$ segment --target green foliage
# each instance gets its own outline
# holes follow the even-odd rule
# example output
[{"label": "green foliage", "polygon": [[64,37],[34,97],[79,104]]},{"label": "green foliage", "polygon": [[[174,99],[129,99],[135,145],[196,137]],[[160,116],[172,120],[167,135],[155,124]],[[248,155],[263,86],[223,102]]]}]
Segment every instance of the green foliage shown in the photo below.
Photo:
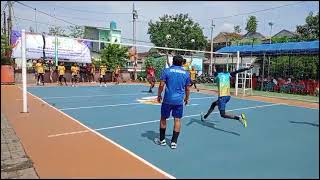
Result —
[{"label": "green foliage", "polygon": [[296,28],[297,33],[301,36],[303,40],[314,40],[319,39],[319,11],[314,17],[312,12],[310,12],[310,14],[306,17],[305,22],[306,20],[306,24],[302,25],[298,25]]},{"label": "green foliage", "polygon": [[259,39],[249,39],[243,38],[245,39],[236,39],[232,41],[231,42],[232,45],[253,45],[260,44],[263,42]]},{"label": "green foliage", "polygon": [[66,37],[68,36],[65,32],[65,28],[64,30],[61,26],[50,26],[49,29],[49,33],[47,34],[51,35],[55,36],[53,35]]},{"label": "green foliage", "polygon": [[143,70],[145,70],[144,72],[140,72],[138,75],[138,78],[143,77],[141,78],[146,78],[146,71],[147,67],[149,67],[151,65],[155,68],[156,72],[155,71],[156,79],[159,80],[163,69],[165,68],[166,62],[166,57],[162,56],[163,57],[154,58],[156,57],[148,57],[145,61],[143,66]]},{"label": "green foliage", "polygon": [[255,16],[249,16],[249,18],[247,22],[246,28],[245,29],[249,32],[256,32],[257,28],[257,22],[258,22]]},{"label": "green foliage", "polygon": [[[191,18],[188,17],[188,14],[184,14],[168,15],[167,14],[159,18],[161,20],[154,22],[150,21],[149,24],[148,33],[150,36],[151,42],[157,46],[165,47],[167,45],[168,47],[186,49],[201,49],[205,48],[206,44],[206,38],[203,33],[202,29],[199,24],[194,22]],[[171,38],[167,40],[166,35],[170,34]],[[195,40],[195,43],[191,42],[191,38]]]},{"label": "green foliage", "polygon": [[12,59],[7,55],[10,53],[10,52],[12,48],[8,43],[8,39],[6,35],[2,34],[1,37],[1,65],[12,65],[13,63]]},{"label": "green foliage", "polygon": [[[271,57],[270,62],[271,60],[270,75],[273,77],[279,77],[286,78],[290,76],[291,76],[295,79],[300,79],[304,77],[307,77],[311,79],[318,79],[319,75],[319,57],[318,55],[310,56],[306,55],[302,56],[297,56],[291,55],[289,56],[285,55],[283,56]],[[265,64],[265,76],[267,76],[268,57],[267,59],[266,57]],[[262,60],[261,58],[256,62],[258,63],[262,66]]]},{"label": "green foliage", "polygon": [[101,60],[100,64],[101,63],[105,64],[110,70],[114,70],[118,64],[120,67],[124,67],[129,57],[128,56],[128,49],[125,47],[121,47],[120,45],[116,44],[108,44],[105,48],[101,50],[101,56],[100,54]]},{"label": "green foliage", "polygon": [[78,26],[76,25],[74,26],[69,26],[69,30],[70,32],[69,36],[75,38],[83,38],[84,36],[84,28],[82,26]]},{"label": "green foliage", "polygon": [[293,42],[297,42],[302,41],[302,38],[298,37],[299,36],[295,37],[289,37],[286,36],[282,37],[272,37],[271,39],[273,44],[274,43],[278,43]]}]

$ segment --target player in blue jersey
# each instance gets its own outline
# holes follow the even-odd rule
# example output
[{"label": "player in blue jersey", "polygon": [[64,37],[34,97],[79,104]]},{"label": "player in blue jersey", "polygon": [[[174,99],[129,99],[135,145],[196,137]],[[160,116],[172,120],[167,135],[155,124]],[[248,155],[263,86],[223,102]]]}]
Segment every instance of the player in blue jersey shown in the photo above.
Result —
[{"label": "player in blue jersey", "polygon": [[[189,72],[185,71],[182,66],[183,64],[183,57],[179,55],[173,56],[173,65],[169,68],[164,69],[160,78],[160,84],[158,90],[158,99],[159,104],[162,101],[161,109],[160,130],[160,137],[154,139],[155,143],[161,145],[165,146],[166,144],[165,136],[166,126],[166,121],[168,117],[169,119],[171,112],[174,119],[174,128],[170,146],[174,150],[177,146],[177,142],[180,131],[180,120],[183,115],[183,104],[187,105],[189,101],[190,89],[190,77]],[[162,92],[165,86],[164,98],[162,99]]]},{"label": "player in blue jersey", "polygon": [[217,105],[219,109],[221,117],[230,119],[234,119],[239,121],[244,125],[242,126],[247,127],[247,123],[246,118],[244,113],[243,113],[239,116],[228,114],[225,113],[225,107],[227,103],[231,98],[230,93],[230,76],[234,76],[238,73],[245,72],[243,71],[249,70],[255,66],[252,65],[248,68],[241,69],[230,73],[229,72],[225,72],[223,68],[218,68],[214,75],[218,85],[218,100],[214,101],[206,114],[204,116],[201,112],[201,120],[203,121],[207,118]]}]

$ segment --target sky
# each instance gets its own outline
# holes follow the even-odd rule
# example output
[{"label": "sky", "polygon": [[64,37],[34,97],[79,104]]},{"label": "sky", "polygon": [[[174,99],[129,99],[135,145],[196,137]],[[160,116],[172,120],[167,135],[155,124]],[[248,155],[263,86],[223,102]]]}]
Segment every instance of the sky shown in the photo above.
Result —
[{"label": "sky", "polygon": [[[122,38],[132,39],[133,35],[132,12],[133,2],[138,13],[138,18],[136,24],[136,34],[137,44],[151,45],[149,37],[147,33],[149,20],[156,21],[165,14],[172,15],[180,13],[187,14],[203,28],[204,35],[210,39],[211,35],[211,19],[215,18],[213,22],[215,26],[213,32],[214,37],[220,32],[232,32],[235,25],[240,25],[242,30],[241,35],[246,33],[245,27],[247,20],[250,15],[256,16],[258,21],[258,26],[257,31],[266,36],[270,36],[270,29],[269,22],[273,22],[272,35],[284,29],[295,31],[297,25],[305,24],[305,19],[311,11],[315,13],[319,12],[319,1],[220,1],[77,1],[19,1],[38,10],[43,11],[54,16],[79,25],[83,25],[101,27],[108,27],[111,21],[117,22],[117,28],[122,29]],[[67,23],[42,14],[15,2],[13,5],[14,12],[14,30],[26,29],[28,32],[30,26],[38,32],[47,32],[49,24],[65,27],[71,25]],[[282,7],[255,13],[236,16],[231,15],[248,13],[271,8],[282,6]],[[1,1],[1,12],[3,11],[6,1]],[[132,43],[132,40],[121,39],[123,43]],[[143,48],[137,48],[140,53],[149,49]],[[35,17],[38,22],[43,23],[36,26]],[[220,18],[226,16],[233,16],[226,18]],[[1,24],[3,20],[1,17]]]}]

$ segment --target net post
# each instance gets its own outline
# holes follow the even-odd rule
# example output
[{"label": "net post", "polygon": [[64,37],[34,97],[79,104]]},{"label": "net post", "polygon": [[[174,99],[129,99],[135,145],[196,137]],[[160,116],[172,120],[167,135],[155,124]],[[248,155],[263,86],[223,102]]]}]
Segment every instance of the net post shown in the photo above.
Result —
[{"label": "net post", "polygon": [[[238,93],[238,73],[236,74],[235,85],[235,94],[237,97]],[[239,68],[240,58],[240,53],[241,52],[237,51],[237,61],[236,70],[240,69]]]},{"label": "net post", "polygon": [[26,38],[25,31],[23,28],[21,38],[21,46],[22,68],[22,75],[23,97],[23,113],[27,113],[27,88],[26,71]]}]

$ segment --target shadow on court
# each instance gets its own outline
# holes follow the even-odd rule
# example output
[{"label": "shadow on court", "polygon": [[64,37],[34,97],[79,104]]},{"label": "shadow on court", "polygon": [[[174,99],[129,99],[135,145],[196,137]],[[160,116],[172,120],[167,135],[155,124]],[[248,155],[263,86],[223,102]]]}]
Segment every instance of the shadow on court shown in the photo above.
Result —
[{"label": "shadow on court", "polygon": [[194,123],[197,123],[203,126],[209,127],[216,130],[231,134],[238,136],[240,136],[240,134],[236,132],[224,130],[224,129],[217,128],[215,123],[210,122],[206,121],[202,121],[198,119],[192,118],[191,118],[187,125],[188,126],[189,126]]},{"label": "shadow on court", "polygon": [[[154,142],[155,137],[156,138],[159,138],[160,136],[160,134],[154,131],[146,131],[146,132],[141,134],[141,137],[145,137],[152,141],[152,143],[156,144]],[[170,140],[172,139],[166,138],[165,138],[167,143],[172,141]],[[170,137],[173,135],[171,134],[166,134],[166,137]],[[168,145],[169,147],[169,144]]]},{"label": "shadow on court", "polygon": [[303,122],[293,121],[289,121],[290,123],[299,124],[304,124],[313,126],[318,127],[319,127],[319,124],[312,123],[308,122]]},{"label": "shadow on court", "polygon": [[[149,90],[143,90],[140,92],[145,93],[149,93],[149,92]],[[151,94],[155,93],[155,91],[151,92],[153,93],[150,93]]]}]

